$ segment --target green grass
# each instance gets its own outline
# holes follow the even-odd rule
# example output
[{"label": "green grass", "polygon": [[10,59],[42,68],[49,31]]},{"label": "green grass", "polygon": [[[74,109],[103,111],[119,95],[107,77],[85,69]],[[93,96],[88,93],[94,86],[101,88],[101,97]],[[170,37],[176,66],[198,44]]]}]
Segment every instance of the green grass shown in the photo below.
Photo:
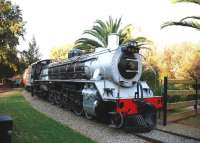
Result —
[{"label": "green grass", "polygon": [[26,102],[23,96],[21,96],[20,91],[13,91],[15,92],[2,93],[7,95],[2,97],[0,93],[0,115],[2,114],[11,115],[14,121],[14,126],[12,138],[12,143],[93,143],[94,141],[78,133],[67,127],[66,127],[41,113],[32,108],[30,104]]}]

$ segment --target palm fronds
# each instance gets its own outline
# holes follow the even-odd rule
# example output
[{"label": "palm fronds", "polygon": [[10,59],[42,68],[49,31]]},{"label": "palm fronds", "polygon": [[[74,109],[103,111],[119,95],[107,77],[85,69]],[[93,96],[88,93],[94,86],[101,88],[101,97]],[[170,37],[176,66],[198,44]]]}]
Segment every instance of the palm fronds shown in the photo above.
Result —
[{"label": "palm fronds", "polygon": [[[108,21],[96,20],[93,27],[89,30],[85,30],[82,35],[86,37],[85,38],[81,38],[77,40],[76,39],[75,46],[77,48],[83,48],[84,46],[88,46],[84,48],[87,49],[93,49],[99,47],[107,47],[108,43],[108,39],[107,38],[110,33],[116,33],[119,35],[120,39],[120,44],[126,43],[126,42],[132,38],[131,35],[132,30],[131,29],[132,25],[128,25],[123,28],[121,28],[121,18],[117,19],[113,19],[112,17],[109,17]],[[88,36],[90,37],[92,38],[88,38]]]},{"label": "palm fronds", "polygon": [[174,3],[184,2],[188,2],[200,5],[200,0],[173,0]]},{"label": "palm fronds", "polygon": [[196,20],[200,20],[200,16],[188,16],[183,18],[179,21],[184,21],[190,19]]},{"label": "palm fronds", "polygon": [[[179,21],[170,21],[166,22],[161,25],[161,29],[169,26],[181,26],[190,27],[196,29],[196,30],[200,30],[200,24],[199,19],[200,21],[200,16],[188,16],[183,18]],[[200,0],[176,0],[174,1],[175,3],[182,2],[188,2],[200,5]]]},{"label": "palm fronds", "polygon": [[89,51],[93,51],[95,48],[100,47],[107,47],[108,43],[108,35],[112,33],[115,33],[119,35],[119,43],[120,45],[124,45],[128,44],[131,40],[135,41],[137,43],[137,47],[136,48],[138,52],[141,48],[147,48],[145,47],[150,43],[152,43],[144,37],[138,37],[134,39],[132,37],[133,26],[131,24],[127,25],[122,28],[121,27],[121,17],[118,19],[114,19],[111,17],[109,17],[108,21],[96,20],[92,29],[83,31],[83,35],[84,37],[78,39],[75,43],[75,48],[78,48],[83,49],[89,52]]},{"label": "palm fronds", "polygon": [[184,22],[180,21],[178,22],[170,21],[172,22],[167,22],[162,25],[161,28],[164,28],[168,26],[184,26],[193,28],[197,30],[200,30],[200,23],[195,22],[191,21],[182,21]]}]

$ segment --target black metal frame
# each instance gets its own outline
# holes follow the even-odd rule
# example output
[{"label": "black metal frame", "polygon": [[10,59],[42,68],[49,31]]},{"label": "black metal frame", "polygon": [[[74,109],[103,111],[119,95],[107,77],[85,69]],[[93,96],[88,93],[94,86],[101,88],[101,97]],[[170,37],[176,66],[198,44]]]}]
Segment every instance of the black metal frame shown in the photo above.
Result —
[{"label": "black metal frame", "polygon": [[[163,92],[163,125],[166,126],[167,124],[167,108],[168,94],[167,92],[168,88],[168,77],[164,77],[164,82],[163,89],[164,87]],[[197,115],[198,111],[198,107],[197,109],[198,105],[198,97],[199,99],[198,94],[198,79],[196,79],[195,82],[195,92],[196,90],[195,95],[195,102],[194,109]]]},{"label": "black metal frame", "polygon": [[166,126],[167,124],[167,105],[168,97],[167,93],[168,85],[168,77],[164,77],[164,85],[163,100],[163,125]]},{"label": "black metal frame", "polygon": [[195,103],[194,108],[196,115],[198,111],[197,109],[198,103],[198,80],[196,78],[195,82],[195,86],[196,90],[195,88],[196,91],[195,96]]}]

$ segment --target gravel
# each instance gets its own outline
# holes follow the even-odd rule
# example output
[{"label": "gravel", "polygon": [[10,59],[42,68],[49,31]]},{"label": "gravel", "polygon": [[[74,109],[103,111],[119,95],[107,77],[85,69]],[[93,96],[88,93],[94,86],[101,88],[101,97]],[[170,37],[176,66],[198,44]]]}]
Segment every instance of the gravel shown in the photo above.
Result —
[{"label": "gravel", "polygon": [[185,125],[173,123],[170,123],[166,126],[164,126],[158,125],[157,128],[162,130],[169,131],[171,132],[180,134],[192,137],[197,138],[200,140],[200,129],[196,128],[189,127]]},{"label": "gravel", "polygon": [[186,138],[181,136],[178,136],[170,134],[163,132],[162,132],[155,130],[150,131],[152,132],[140,134],[141,135],[155,139],[165,143],[199,143],[199,141],[191,139]]},{"label": "gravel", "polygon": [[43,100],[38,98],[39,97],[32,97],[28,92],[24,91],[23,90],[23,94],[27,101],[37,110],[43,113],[57,121],[73,129],[90,138],[99,143],[146,143],[148,142],[144,140],[137,137],[132,134],[126,133],[125,131],[118,129],[109,128],[108,125],[93,121],[88,120],[82,117],[79,117],[75,115],[71,112],[69,111],[65,111],[62,109]]}]

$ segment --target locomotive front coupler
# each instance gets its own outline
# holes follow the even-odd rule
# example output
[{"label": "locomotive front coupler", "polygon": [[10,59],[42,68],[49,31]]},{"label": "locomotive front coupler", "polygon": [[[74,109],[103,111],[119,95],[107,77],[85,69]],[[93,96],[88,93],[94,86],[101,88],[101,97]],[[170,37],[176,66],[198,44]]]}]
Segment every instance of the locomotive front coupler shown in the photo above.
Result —
[{"label": "locomotive front coupler", "polygon": [[128,132],[147,132],[151,130],[152,129],[147,126],[145,121],[143,117],[141,116],[143,115],[137,114],[134,115],[126,115],[126,117],[124,119],[124,124],[123,129]]},{"label": "locomotive front coupler", "polygon": [[130,115],[126,114],[124,114],[124,129],[129,132],[148,132],[153,129],[156,125],[156,108],[152,105],[148,103],[141,99],[138,99],[133,101],[137,103],[138,111],[138,113]]},{"label": "locomotive front coupler", "polygon": [[147,102],[146,102],[142,99],[118,99],[116,102],[116,108],[114,112],[109,112],[110,116],[111,124],[110,126],[116,128],[123,128],[128,131],[147,132],[154,128],[156,124],[156,108],[151,104]]}]

